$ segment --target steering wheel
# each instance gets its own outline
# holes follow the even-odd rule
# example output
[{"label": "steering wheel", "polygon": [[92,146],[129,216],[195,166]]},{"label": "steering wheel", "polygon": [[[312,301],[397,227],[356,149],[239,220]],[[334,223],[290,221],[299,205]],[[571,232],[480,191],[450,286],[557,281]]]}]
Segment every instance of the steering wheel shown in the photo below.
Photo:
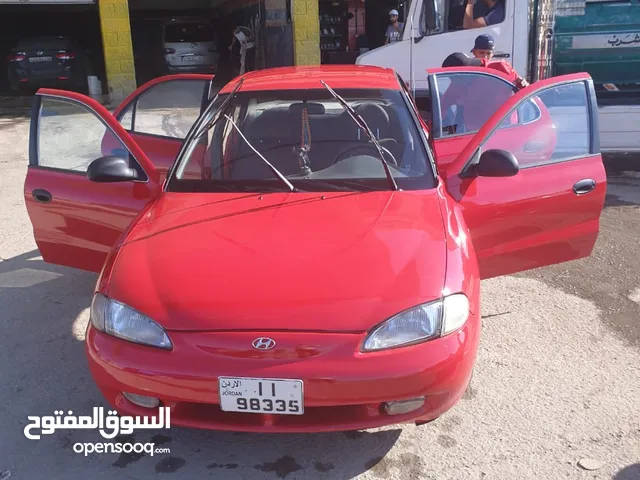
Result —
[{"label": "steering wheel", "polygon": [[[355,156],[350,152],[360,150],[373,150],[376,154],[371,156],[380,157],[377,147],[370,143],[351,146],[349,146],[341,151],[337,156],[335,161],[331,164],[333,165],[349,157]],[[390,158],[392,165],[398,166],[398,163],[396,159],[389,149],[381,145],[381,149],[382,149],[385,155],[385,160]]]}]

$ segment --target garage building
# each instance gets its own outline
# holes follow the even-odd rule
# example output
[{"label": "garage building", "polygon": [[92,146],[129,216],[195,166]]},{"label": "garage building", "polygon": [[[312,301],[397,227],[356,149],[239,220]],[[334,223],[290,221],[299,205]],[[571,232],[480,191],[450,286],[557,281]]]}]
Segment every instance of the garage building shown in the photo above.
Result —
[{"label": "garage building", "polygon": [[[189,17],[211,21],[216,31],[223,66],[232,39],[234,26],[248,26],[255,35],[253,69],[289,65],[313,65],[323,63],[354,63],[361,49],[377,47],[383,41],[390,8],[400,9],[402,15],[405,6],[403,2],[384,0],[268,0],[0,0],[0,52],[10,65],[12,49],[21,38],[30,36],[67,35],[73,37],[88,54],[86,75],[101,81],[102,92],[112,102],[118,102],[143,82],[158,75],[168,73],[157,67],[169,49],[160,50],[160,25],[173,17]],[[0,90],[6,91],[10,87],[6,73],[0,83]],[[215,74],[225,76],[225,72],[216,70]]]}]

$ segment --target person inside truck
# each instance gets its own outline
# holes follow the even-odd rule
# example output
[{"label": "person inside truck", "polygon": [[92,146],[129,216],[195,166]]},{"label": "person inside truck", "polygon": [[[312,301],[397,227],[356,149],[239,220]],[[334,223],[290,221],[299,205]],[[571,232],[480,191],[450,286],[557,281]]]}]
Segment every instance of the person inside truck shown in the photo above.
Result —
[{"label": "person inside truck", "polygon": [[480,28],[501,23],[505,18],[505,9],[504,0],[468,0],[465,10],[463,20],[463,29]]}]

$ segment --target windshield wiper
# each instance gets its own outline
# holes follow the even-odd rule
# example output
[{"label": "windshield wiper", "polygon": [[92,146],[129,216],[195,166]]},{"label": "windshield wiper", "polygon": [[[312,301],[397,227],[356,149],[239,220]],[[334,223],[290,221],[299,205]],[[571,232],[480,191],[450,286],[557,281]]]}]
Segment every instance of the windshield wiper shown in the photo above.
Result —
[{"label": "windshield wiper", "polygon": [[[208,123],[202,125],[194,137],[197,139],[201,137],[205,132],[215,125],[227,108],[229,104],[235,97],[240,88],[244,82],[244,78],[241,78],[237,84],[228,96],[223,102],[216,113]],[[215,99],[211,101],[215,103]]]},{"label": "windshield wiper", "polygon": [[390,170],[387,162],[385,159],[383,149],[370,128],[361,116],[352,107],[348,105],[346,101],[331,88],[324,80],[319,80],[331,94],[336,99],[352,118],[365,132],[378,151],[385,170],[386,175],[393,190],[400,190]]},{"label": "windshield wiper", "polygon": [[298,189],[275,167],[256,149],[254,147],[246,138],[229,115],[224,115],[227,119],[232,125],[250,148],[262,159],[273,172],[288,188],[292,192],[300,192],[304,190]]}]

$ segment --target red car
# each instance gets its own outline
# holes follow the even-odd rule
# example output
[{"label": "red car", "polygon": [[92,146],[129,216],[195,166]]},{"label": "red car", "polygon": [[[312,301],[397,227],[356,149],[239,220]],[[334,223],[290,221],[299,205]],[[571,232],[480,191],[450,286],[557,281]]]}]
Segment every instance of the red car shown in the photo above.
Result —
[{"label": "red car", "polygon": [[[454,158],[441,170],[439,152],[455,139],[441,135],[442,115],[433,115],[434,130],[428,134],[403,80],[391,69],[346,65],[274,69],[252,72],[232,81],[209,102],[209,77],[186,75],[155,80],[125,101],[115,117],[92,99],[67,91],[39,90],[34,111],[25,197],[37,244],[45,261],[99,273],[85,340],[90,371],[107,401],[122,414],[154,416],[160,406],[170,406],[172,424],[219,430],[279,432],[347,431],[410,422],[421,424],[434,420],[456,404],[470,382],[480,339],[480,280],[589,256],[597,239],[607,182],[600,153],[594,87],[587,73],[545,79],[509,97],[477,132],[468,132]],[[536,138],[538,158],[520,165],[520,149],[526,137]],[[512,125],[513,112],[529,117]],[[439,96],[433,96],[434,111],[439,112]],[[148,99],[160,90],[156,104]],[[441,72],[431,74],[436,85]]]}]

